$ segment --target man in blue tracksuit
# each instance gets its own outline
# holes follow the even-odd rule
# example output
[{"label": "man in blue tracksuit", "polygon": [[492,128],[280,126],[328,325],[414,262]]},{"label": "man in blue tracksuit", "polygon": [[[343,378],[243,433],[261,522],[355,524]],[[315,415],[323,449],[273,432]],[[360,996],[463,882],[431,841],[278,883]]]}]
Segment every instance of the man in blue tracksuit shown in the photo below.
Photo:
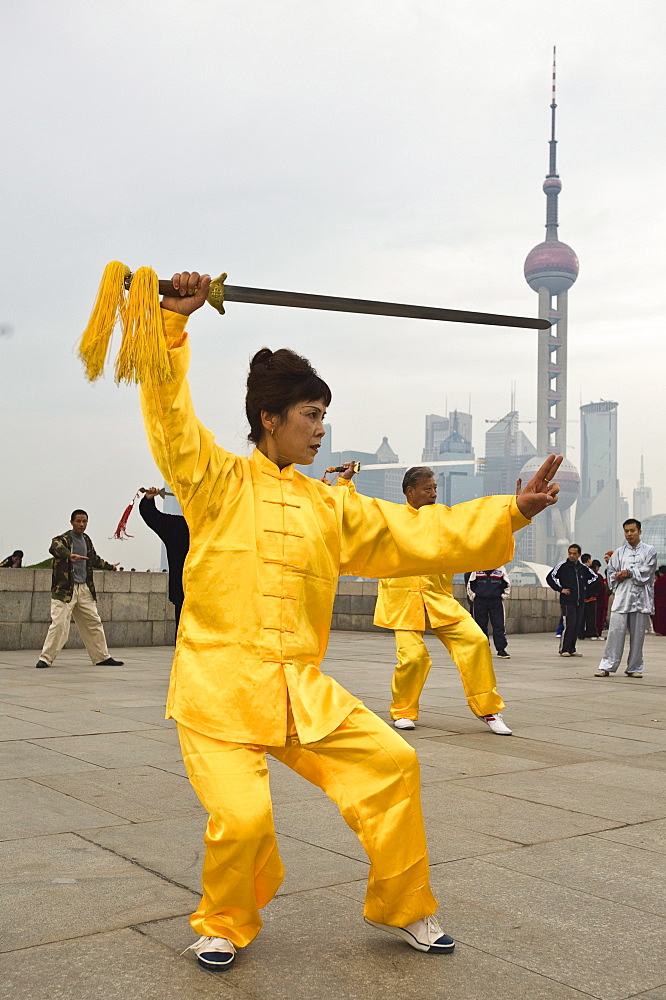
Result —
[{"label": "man in blue tracksuit", "polygon": [[472,616],[488,637],[488,618],[492,627],[493,639],[498,657],[510,658],[506,649],[507,645],[503,600],[507,598],[510,592],[510,582],[503,565],[491,570],[476,571],[470,574],[467,586],[468,595],[472,604]]},{"label": "man in blue tracksuit", "polygon": [[546,578],[549,586],[560,593],[560,602],[564,624],[564,631],[561,639],[559,652],[561,656],[582,656],[576,650],[576,642],[585,613],[586,587],[596,582],[596,573],[580,561],[581,549],[578,544],[573,543],[569,546],[567,559],[560,562],[550,571]]}]

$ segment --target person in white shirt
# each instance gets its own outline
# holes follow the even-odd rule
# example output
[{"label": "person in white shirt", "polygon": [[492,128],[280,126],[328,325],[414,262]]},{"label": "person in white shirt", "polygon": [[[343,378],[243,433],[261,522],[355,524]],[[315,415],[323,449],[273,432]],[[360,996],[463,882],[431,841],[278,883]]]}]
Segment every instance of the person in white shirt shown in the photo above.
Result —
[{"label": "person in white shirt", "polygon": [[607,572],[608,587],[614,595],[603,658],[595,676],[607,677],[616,672],[622,659],[626,633],[630,635],[630,646],[625,674],[630,677],[642,678],[644,668],[643,651],[643,642],[649,616],[654,612],[654,580],[658,554],[654,547],[640,541],[641,533],[641,522],[632,517],[623,523],[626,544],[614,551],[608,563]]}]

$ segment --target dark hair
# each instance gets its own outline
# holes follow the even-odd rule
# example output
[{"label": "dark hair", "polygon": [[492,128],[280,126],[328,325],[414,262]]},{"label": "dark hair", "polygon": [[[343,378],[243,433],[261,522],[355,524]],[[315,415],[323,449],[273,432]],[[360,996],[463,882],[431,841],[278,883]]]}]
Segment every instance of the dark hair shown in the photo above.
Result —
[{"label": "dark hair", "polygon": [[599,560],[593,560],[591,564],[591,567],[596,570],[597,569],[601,568],[601,564]]},{"label": "dark hair", "polygon": [[580,555],[581,551],[582,551],[580,545],[576,543],[570,543],[568,547],[568,549],[569,549],[573,548],[577,550]]},{"label": "dark hair", "polygon": [[591,559],[591,554],[589,553],[585,553],[581,555],[581,560],[584,564],[586,561]]},{"label": "dark hair", "polygon": [[76,516],[79,515],[83,515],[87,518],[89,517],[88,516],[87,512],[81,509],[77,509],[72,512],[70,519],[70,521],[73,521]]},{"label": "dark hair", "polygon": [[247,380],[246,413],[250,429],[247,439],[255,444],[259,443],[263,434],[261,415],[262,410],[283,417],[291,406],[304,402],[312,402],[323,399],[326,406],[330,405],[332,397],[330,388],[320,377],[307,359],[284,347],[274,352],[267,348],[262,348],[252,358]]},{"label": "dark hair", "polygon": [[18,557],[23,558],[24,554],[22,550],[15,550],[12,555],[12,557]]},{"label": "dark hair", "polygon": [[666,575],[666,565],[662,565],[658,567],[658,572],[663,575]]},{"label": "dark hair", "polygon": [[428,478],[434,478],[434,471],[428,467],[412,467],[405,472],[402,484],[402,490],[405,495],[408,488],[413,488],[421,481]]},{"label": "dark hair", "polygon": [[638,530],[641,531],[642,527],[641,523],[638,519],[634,518],[630,518],[626,520],[622,524],[623,529],[628,525],[632,524],[636,525]]}]

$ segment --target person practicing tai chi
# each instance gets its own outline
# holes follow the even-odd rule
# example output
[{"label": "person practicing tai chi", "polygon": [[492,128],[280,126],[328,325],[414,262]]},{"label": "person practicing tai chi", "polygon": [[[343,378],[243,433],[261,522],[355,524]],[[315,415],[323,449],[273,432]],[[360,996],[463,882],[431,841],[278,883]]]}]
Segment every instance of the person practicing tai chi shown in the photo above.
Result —
[{"label": "person practicing tai chi", "polygon": [[633,517],[622,523],[626,542],[610,556],[606,573],[609,588],[613,595],[608,632],[602,659],[594,677],[606,677],[616,673],[623,656],[626,633],[629,633],[630,644],[625,674],[633,678],[642,678],[644,669],[643,647],[645,632],[650,616],[654,611],[654,582],[657,563],[657,551],[655,547],[641,541],[641,522]]},{"label": "person practicing tai chi", "polygon": [[[432,664],[424,638],[425,631],[428,626],[447,649],[459,672],[470,710],[497,735],[511,735],[512,731],[504,722],[501,713],[505,706],[496,689],[496,681],[487,637],[468,612],[453,596],[450,559],[458,563],[458,554],[448,548],[443,556],[445,573],[380,579],[374,617],[374,625],[394,630],[397,661],[392,680],[392,698],[390,713],[395,729],[414,730],[419,714],[419,699]],[[437,487],[433,471],[426,467],[413,467],[406,471],[402,485],[407,510],[413,514],[424,508],[439,509],[443,505],[436,505]],[[453,508],[455,512],[468,508],[466,503]]]},{"label": "person practicing tai chi", "polygon": [[184,563],[189,547],[189,534],[185,518],[178,514],[168,514],[158,510],[155,503],[155,497],[165,492],[156,487],[143,489],[144,495],[139,504],[139,513],[146,524],[158,535],[165,547],[169,574],[168,589],[169,600],[174,606],[176,630],[177,634],[184,596],[182,579]]},{"label": "person practicing tai chi", "polygon": [[67,641],[73,617],[92,663],[98,666],[122,666],[124,662],[109,656],[103,625],[97,608],[93,569],[115,571],[119,564],[111,564],[102,559],[95,551],[92,541],[85,531],[88,523],[88,514],[83,510],[77,509],[72,512],[70,521],[71,529],[53,538],[49,550],[53,558],[52,568],[51,621],[43,647],[36,664],[36,668],[47,668],[52,666],[58,654]]},{"label": "person practicing tai chi", "polygon": [[518,497],[495,495],[450,509],[440,505],[418,510],[361,496],[349,485],[333,489],[298,472],[293,465],[312,465],[325,432],[323,422],[332,392],[307,361],[290,350],[261,348],[251,359],[245,406],[254,450],[248,459],[225,451],[195,417],[186,377],[189,361],[187,317],[205,303],[210,277],[183,271],[172,278],[175,291],[161,301],[169,371],[167,379],[144,378],[141,393],[146,430],[155,461],[179,501],[190,532],[190,547],[184,568],[184,600],[167,704],[167,717],[175,718],[189,778],[209,815],[203,871],[203,896],[190,924],[200,936],[191,947],[202,967],[214,970],[226,969],[261,930],[260,910],[274,897],[284,877],[274,829],[266,758],[269,754],[324,790],[362,842],[371,860],[364,913],[370,925],[396,936],[421,952],[447,953],[455,947],[434,916],[438,905],[431,892],[416,753],[401,737],[319,667],[326,651],[338,575],[344,573],[376,577],[435,573],[501,563],[512,556],[512,533],[538,512],[555,503],[559,487],[551,481],[561,461],[552,455]]}]

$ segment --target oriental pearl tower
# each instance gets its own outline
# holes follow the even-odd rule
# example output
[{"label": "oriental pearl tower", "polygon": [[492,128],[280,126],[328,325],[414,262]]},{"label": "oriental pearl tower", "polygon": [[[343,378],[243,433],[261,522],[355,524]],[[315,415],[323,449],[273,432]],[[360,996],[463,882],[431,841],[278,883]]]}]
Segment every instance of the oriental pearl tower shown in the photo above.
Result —
[{"label": "oriental pearl tower", "polygon": [[[554,48],[553,61],[549,169],[543,187],[546,198],[546,238],[528,253],[524,267],[525,279],[539,297],[539,317],[550,320],[552,328],[538,332],[537,445],[538,456],[545,456],[551,452],[566,455],[567,409],[567,369],[568,291],[576,280],[579,270],[578,258],[572,248],[558,239],[558,199],[562,186],[557,170],[556,157],[556,65]],[[578,496],[580,480],[577,469],[565,458],[557,477],[562,489],[557,507],[548,512],[548,516],[537,519],[534,526],[533,557],[538,562],[553,564],[569,540],[568,509]]]}]

